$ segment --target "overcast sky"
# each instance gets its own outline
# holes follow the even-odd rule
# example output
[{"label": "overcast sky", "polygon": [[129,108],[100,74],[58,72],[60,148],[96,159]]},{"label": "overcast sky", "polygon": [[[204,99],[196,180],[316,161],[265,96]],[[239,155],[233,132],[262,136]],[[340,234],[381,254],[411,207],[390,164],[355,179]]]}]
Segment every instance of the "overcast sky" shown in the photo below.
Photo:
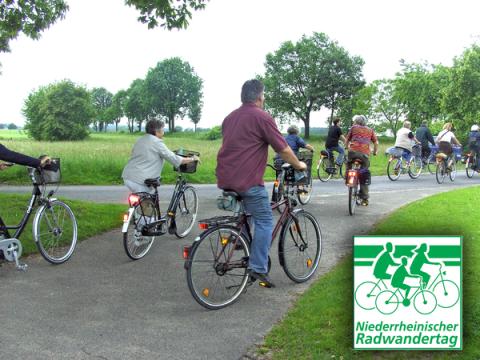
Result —
[{"label": "overcast sky", "polygon": [[[1,70],[0,81],[0,123],[24,124],[21,109],[28,94],[39,87],[63,79],[69,79],[88,88],[103,87],[114,93],[121,89],[127,89],[135,78],[144,78],[149,68],[154,67],[158,61],[171,57],[178,56],[189,62],[204,81],[204,107],[200,127],[209,127],[220,123],[226,115],[240,104],[240,88],[244,81],[264,72],[265,55],[279,48],[282,42],[289,40],[296,41],[304,34],[310,35],[314,32],[324,32],[353,55],[360,55],[365,61],[364,74],[367,81],[391,77],[399,70],[399,60],[451,65],[453,57],[460,55],[465,48],[480,40],[480,2],[463,0],[450,1],[434,0],[250,0],[210,0],[205,10],[194,13],[189,27],[185,30],[168,32],[162,29],[148,30],[147,26],[137,21],[137,11],[124,5],[124,0],[67,0],[70,7],[65,19],[58,22],[44,32],[40,40],[34,41],[22,36],[11,43],[11,53],[0,53]],[[321,113],[313,118],[312,126],[323,126],[326,114]],[[188,120],[176,122],[182,127],[193,127]]]}]

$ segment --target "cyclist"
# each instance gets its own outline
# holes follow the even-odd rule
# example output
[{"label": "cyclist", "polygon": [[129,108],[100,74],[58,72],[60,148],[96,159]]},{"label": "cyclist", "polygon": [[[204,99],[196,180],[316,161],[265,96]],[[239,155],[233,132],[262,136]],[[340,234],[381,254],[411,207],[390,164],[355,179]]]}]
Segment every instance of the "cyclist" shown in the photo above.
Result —
[{"label": "cyclist", "polygon": [[26,166],[37,168],[44,167],[50,163],[50,157],[46,156],[42,156],[38,159],[10,150],[6,147],[0,143],[0,160],[6,161],[7,163],[0,163],[0,170],[3,170],[11,165],[9,163],[13,163]]},{"label": "cyclist", "polygon": [[431,152],[431,150],[429,146],[429,142],[432,146],[436,146],[435,145],[434,139],[428,127],[427,126],[427,122],[428,121],[424,120],[421,125],[416,131],[415,137],[416,137],[418,141],[420,141],[422,148],[422,158],[423,158],[425,162],[428,158]]},{"label": "cyclist", "polygon": [[[443,129],[438,135],[436,139],[436,143],[437,143],[439,148],[439,152],[443,153],[448,156],[452,155],[453,151],[451,144],[452,142],[460,146],[461,146],[460,142],[456,138],[452,130],[453,125],[449,122],[444,124]],[[450,162],[447,166],[451,166]]]},{"label": "cyclist", "polygon": [[[329,129],[325,145],[327,152],[333,156],[333,151],[339,152],[335,162],[340,166],[341,166],[343,162],[345,152],[343,148],[339,144],[339,140],[343,141],[343,143],[346,143],[346,139],[342,132],[341,126],[341,119],[337,117],[334,119],[333,124]],[[332,163],[333,166],[333,160]]]},{"label": "cyclist", "polygon": [[314,151],[314,147],[312,145],[308,144],[298,135],[299,133],[299,128],[295,125],[291,125],[287,130],[287,134],[288,134],[285,138],[287,144],[291,147],[295,154],[298,154],[299,149],[301,148],[305,148],[311,151]]},{"label": "cyclist", "polygon": [[394,248],[391,242],[386,243],[383,251],[379,255],[376,261],[374,268],[374,276],[378,279],[386,280],[391,278],[391,275],[387,273],[388,266],[397,266],[401,265],[395,262],[393,256]]},{"label": "cyclist", "polygon": [[267,162],[269,144],[278,153],[282,159],[298,170],[306,170],[306,164],[299,161],[290,147],[279,131],[273,118],[263,110],[264,102],[264,84],[258,80],[254,79],[245,82],[242,87],[241,94],[242,105],[227,116],[222,123],[223,142],[217,156],[217,166],[216,170],[217,184],[220,189],[236,191],[242,197],[244,205],[246,211],[251,214],[254,226],[254,232],[249,259],[248,270],[251,278],[262,282],[267,287],[275,287],[268,275],[268,255],[273,229],[273,216],[268,195],[264,185],[263,178]]},{"label": "cyclist", "polygon": [[422,271],[422,266],[426,264],[442,266],[440,265],[442,264],[433,262],[427,257],[428,251],[429,250],[426,243],[423,243],[414,250],[415,254],[412,261],[410,268],[412,274],[416,275],[420,275],[424,284],[426,288],[431,277],[431,275],[426,272]]},{"label": "cyclist", "polygon": [[186,158],[176,155],[165,145],[163,140],[164,132],[164,122],[159,120],[149,120],[146,125],[146,134],[137,140],[132,149],[131,157],[123,170],[122,175],[125,184],[131,192],[150,192],[154,191],[144,184],[145,179],[160,177],[164,164],[165,159],[176,167],[198,160],[196,157]]},{"label": "cyclist", "polygon": [[397,131],[396,136],[395,147],[403,150],[402,157],[407,161],[409,161],[411,156],[412,148],[413,143],[420,143],[416,138],[411,129],[411,121],[405,120],[402,128]]},{"label": "cyclist", "polygon": [[477,163],[472,165],[472,169],[476,170],[480,170],[480,131],[479,126],[475,124],[471,126],[471,130],[469,135],[468,144],[469,150],[477,156]]},{"label": "cyclist", "polygon": [[[378,142],[376,134],[373,130],[366,126],[366,117],[363,115],[356,115],[352,118],[354,123],[347,135],[345,145],[348,150],[348,157],[347,170],[351,167],[353,160],[358,159],[362,160],[361,169],[368,169],[370,165],[369,159],[370,151],[370,143],[373,143],[374,148],[373,155],[376,155],[378,150]],[[368,185],[364,184],[360,184],[360,197],[362,200],[362,205],[366,206],[368,205],[369,191]]]}]

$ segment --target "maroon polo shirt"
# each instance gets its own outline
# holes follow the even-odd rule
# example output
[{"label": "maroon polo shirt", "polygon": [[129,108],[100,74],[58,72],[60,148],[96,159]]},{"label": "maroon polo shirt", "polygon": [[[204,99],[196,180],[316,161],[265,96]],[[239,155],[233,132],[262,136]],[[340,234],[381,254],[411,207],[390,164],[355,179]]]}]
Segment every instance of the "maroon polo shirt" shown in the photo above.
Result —
[{"label": "maroon polo shirt", "polygon": [[278,129],[274,120],[269,114],[252,103],[246,103],[226,117],[222,124],[223,143],[218,153],[216,173],[218,187],[222,189],[228,189],[240,192],[246,191],[251,187],[264,184],[263,179],[267,162],[269,144],[277,153],[289,146]]}]

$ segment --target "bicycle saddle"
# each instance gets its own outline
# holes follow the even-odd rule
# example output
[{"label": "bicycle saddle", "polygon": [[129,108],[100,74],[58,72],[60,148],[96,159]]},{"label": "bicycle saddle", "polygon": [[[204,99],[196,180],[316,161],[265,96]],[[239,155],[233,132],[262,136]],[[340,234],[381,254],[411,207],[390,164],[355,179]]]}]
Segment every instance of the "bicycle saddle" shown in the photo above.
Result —
[{"label": "bicycle saddle", "polygon": [[240,200],[242,199],[241,195],[240,195],[236,192],[232,190],[226,190],[228,189],[224,190],[223,189],[223,193],[222,191],[223,196],[230,196],[234,197],[238,200]]},{"label": "bicycle saddle", "polygon": [[147,179],[143,182],[148,186],[158,187],[160,184],[161,178],[159,177],[155,178]]}]

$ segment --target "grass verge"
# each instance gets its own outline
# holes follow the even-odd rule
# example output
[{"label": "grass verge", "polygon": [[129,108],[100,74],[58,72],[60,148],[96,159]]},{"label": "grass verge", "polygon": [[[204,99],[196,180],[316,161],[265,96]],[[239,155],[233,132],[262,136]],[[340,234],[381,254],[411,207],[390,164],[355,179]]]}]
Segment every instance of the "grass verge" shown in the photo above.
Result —
[{"label": "grass verge", "polygon": [[[80,241],[98,234],[121,226],[122,222],[122,214],[126,209],[125,205],[115,204],[101,204],[72,200],[65,200],[65,203],[69,205],[76,217],[78,228],[78,241]],[[3,204],[1,210],[1,215],[5,223],[10,225],[19,223],[27,207],[30,196],[26,195],[22,195],[0,194],[0,203]],[[38,252],[32,237],[32,222],[34,214],[33,213],[20,239],[22,243],[24,255]]]},{"label": "grass verge", "polygon": [[353,314],[352,295],[353,278],[351,255],[344,259],[331,271],[319,280],[302,296],[298,300],[295,305],[288,313],[283,321],[275,326],[265,339],[263,346],[258,349],[258,354],[266,354],[268,358],[281,359],[480,359],[480,303],[476,300],[480,294],[480,229],[477,222],[480,217],[480,187],[473,187],[436,195],[420,200],[401,208],[377,225],[371,235],[463,235],[464,256],[463,273],[463,301],[464,351],[354,351],[352,333]]}]

